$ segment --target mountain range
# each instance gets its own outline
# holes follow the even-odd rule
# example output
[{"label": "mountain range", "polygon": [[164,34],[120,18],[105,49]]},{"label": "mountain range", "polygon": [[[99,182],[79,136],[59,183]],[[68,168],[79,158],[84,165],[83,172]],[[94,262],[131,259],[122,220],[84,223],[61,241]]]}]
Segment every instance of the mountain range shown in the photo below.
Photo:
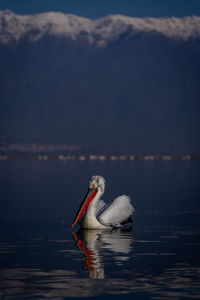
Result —
[{"label": "mountain range", "polygon": [[96,20],[92,20],[72,15],[54,12],[50,12],[33,15],[18,15],[8,10],[0,11],[0,144],[19,143],[29,143],[70,144],[77,145],[89,151],[104,153],[169,153],[174,154],[187,153],[198,154],[200,149],[199,129],[200,125],[199,111],[200,87],[200,17],[192,16],[181,18],[168,17],[162,18],[135,18],[119,15],[111,15]]}]

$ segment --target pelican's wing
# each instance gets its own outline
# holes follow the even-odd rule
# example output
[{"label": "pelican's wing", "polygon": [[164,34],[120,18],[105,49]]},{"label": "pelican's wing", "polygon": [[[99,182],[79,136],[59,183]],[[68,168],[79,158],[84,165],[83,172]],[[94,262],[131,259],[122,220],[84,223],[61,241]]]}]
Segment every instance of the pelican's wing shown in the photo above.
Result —
[{"label": "pelican's wing", "polygon": [[129,219],[134,210],[133,206],[131,204],[130,198],[127,196],[124,195],[117,197],[107,208],[102,211],[98,217],[99,222],[103,224],[103,225],[112,226],[120,226],[121,224],[122,223]]}]

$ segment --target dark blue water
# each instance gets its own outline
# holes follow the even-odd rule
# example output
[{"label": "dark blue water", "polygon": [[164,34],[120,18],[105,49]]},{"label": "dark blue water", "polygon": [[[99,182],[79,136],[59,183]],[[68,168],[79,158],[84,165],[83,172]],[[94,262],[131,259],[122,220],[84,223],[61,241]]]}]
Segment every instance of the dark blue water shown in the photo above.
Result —
[{"label": "dark blue water", "polygon": [[[118,161],[90,162],[49,160],[45,161],[20,159],[14,160],[0,161],[0,299],[63,299],[88,297],[106,299],[118,299],[124,297],[132,299],[199,299],[200,289],[200,161]],[[131,196],[135,210],[133,220],[132,229],[107,231],[81,231],[76,228],[72,231],[71,225],[77,209],[87,190],[89,178],[97,174],[102,175],[106,180],[106,189],[103,199],[108,202],[123,193]]]}]

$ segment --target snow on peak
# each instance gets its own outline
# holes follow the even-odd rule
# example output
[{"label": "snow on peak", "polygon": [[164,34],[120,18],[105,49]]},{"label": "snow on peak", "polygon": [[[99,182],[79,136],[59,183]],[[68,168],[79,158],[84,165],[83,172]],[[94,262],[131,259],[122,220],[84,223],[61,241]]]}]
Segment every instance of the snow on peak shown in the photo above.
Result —
[{"label": "snow on peak", "polygon": [[136,34],[139,32],[156,32],[168,37],[169,38],[177,38],[185,40],[192,38],[200,37],[200,17],[195,16],[191,16],[183,18],[168,17],[160,18],[137,18],[129,17],[121,15],[113,15],[94,21],[98,25],[95,29],[95,31],[98,31],[100,35],[104,36],[106,38],[124,33],[128,30],[132,30],[132,35]]},{"label": "snow on peak", "polygon": [[5,39],[6,42],[7,39],[19,40],[29,33],[31,34],[31,40],[37,40],[47,33],[53,35],[62,35],[69,36],[74,39],[80,32],[80,28],[88,30],[90,26],[90,20],[72,15],[67,15],[62,13],[56,12],[50,12],[42,13],[34,15],[18,15],[6,10],[7,11],[0,11],[0,40]]},{"label": "snow on peak", "polygon": [[122,34],[128,32],[133,36],[141,32],[156,32],[161,34],[170,38],[176,38],[186,40],[190,38],[195,38],[200,37],[200,17],[192,16],[181,18],[170,17],[158,18],[136,18],[119,15],[111,15],[96,20],[92,20],[78,16],[56,12],[49,12],[32,15],[18,15],[9,10],[0,11],[0,42],[4,44],[9,44],[10,41],[17,41],[27,36],[32,40],[37,40],[42,38],[45,34],[69,37],[75,39],[82,35],[91,43],[94,43],[100,46],[105,45],[108,41],[117,39]]}]

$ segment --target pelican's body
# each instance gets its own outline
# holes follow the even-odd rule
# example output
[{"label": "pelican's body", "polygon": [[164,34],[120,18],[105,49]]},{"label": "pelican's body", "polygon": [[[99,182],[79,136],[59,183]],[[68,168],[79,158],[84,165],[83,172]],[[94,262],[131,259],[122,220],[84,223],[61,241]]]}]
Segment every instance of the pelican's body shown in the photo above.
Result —
[{"label": "pelican's body", "polygon": [[88,192],[74,220],[72,228],[79,220],[82,228],[91,229],[104,229],[116,227],[120,227],[128,221],[134,210],[133,206],[131,205],[130,198],[124,195],[117,198],[109,205],[107,206],[104,201],[100,199],[104,192],[105,188],[105,181],[103,177],[99,176],[93,176],[90,182]]}]

